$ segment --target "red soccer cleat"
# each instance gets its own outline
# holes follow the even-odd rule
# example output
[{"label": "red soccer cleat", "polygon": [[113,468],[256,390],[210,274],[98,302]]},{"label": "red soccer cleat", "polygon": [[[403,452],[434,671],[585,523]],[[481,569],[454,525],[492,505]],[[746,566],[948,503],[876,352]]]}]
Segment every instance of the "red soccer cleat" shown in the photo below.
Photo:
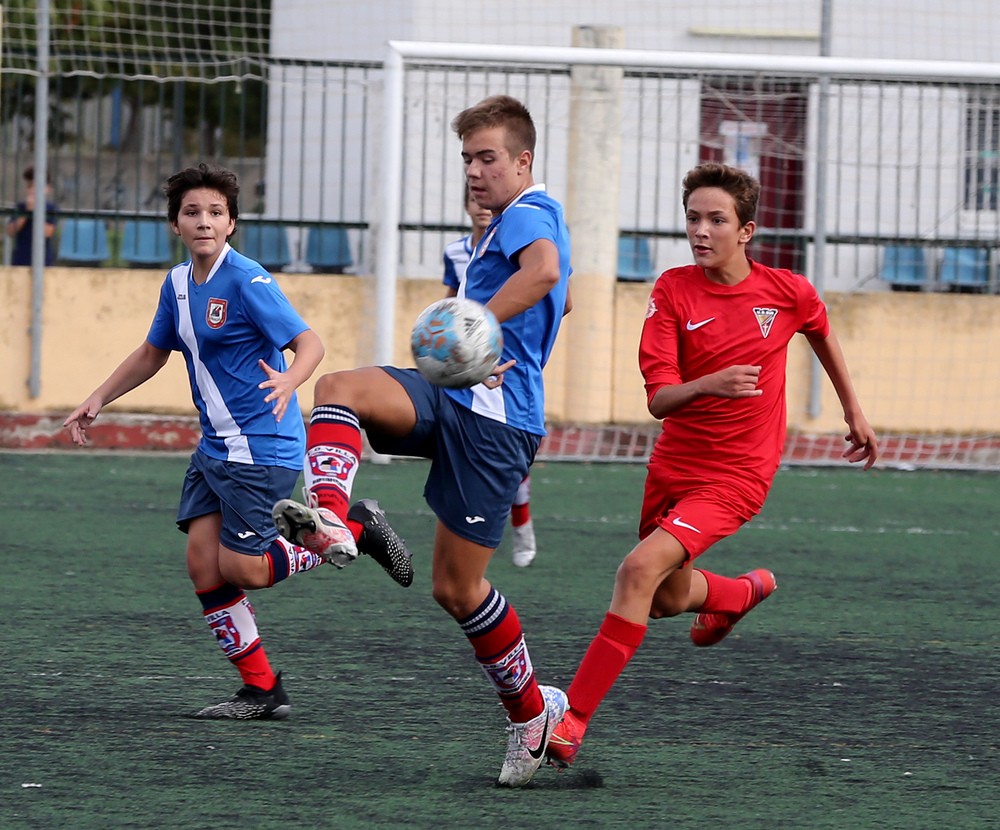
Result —
[{"label": "red soccer cleat", "polygon": [[758,569],[739,577],[750,582],[752,590],[750,602],[740,614],[713,613],[697,614],[690,630],[690,637],[695,646],[704,647],[716,644],[726,637],[743,617],[770,595],[776,589],[776,582],[773,573],[766,569]]},{"label": "red soccer cleat", "polygon": [[548,744],[546,751],[547,763],[560,769],[568,768],[573,762],[582,743],[582,739],[587,725],[570,712],[572,711],[567,710],[561,722],[554,731]]}]

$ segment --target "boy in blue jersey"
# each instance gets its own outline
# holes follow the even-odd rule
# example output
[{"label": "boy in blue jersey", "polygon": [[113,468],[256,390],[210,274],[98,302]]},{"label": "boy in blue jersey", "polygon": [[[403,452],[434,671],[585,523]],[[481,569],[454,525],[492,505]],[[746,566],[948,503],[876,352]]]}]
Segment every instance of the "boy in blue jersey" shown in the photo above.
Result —
[{"label": "boy in blue jersey", "polygon": [[504,353],[495,378],[469,390],[435,388],[413,369],[370,367],[324,375],[318,381],[308,435],[305,474],[312,503],[307,506],[288,500],[275,504],[274,518],[283,535],[327,557],[325,534],[334,551],[339,543],[338,528],[352,523],[347,506],[362,450],[361,427],[377,452],[430,458],[432,462],[423,495],[437,516],[432,568],[433,598],[458,622],[508,714],[509,743],[498,784],[517,787],[527,783],[541,762],[552,731],[561,720],[568,702],[562,690],[538,685],[518,617],[503,595],[485,579],[486,567],[501,538],[514,496],[545,433],[542,370],[552,348],[566,304],[569,272],[569,239],[561,208],[531,176],[536,131],[527,109],[512,97],[496,95],[458,114],[452,125],[462,142],[467,182],[477,204],[492,211],[492,221],[473,253],[459,293],[489,306],[503,326]]},{"label": "boy in blue jersey", "polygon": [[[162,287],[158,306],[146,340],[64,421],[76,443],[85,444],[87,429],[103,407],[151,378],[164,366],[172,350],[183,353],[203,433],[185,477],[177,519],[178,527],[187,534],[186,564],[206,620],[224,654],[240,672],[244,685],[231,700],[198,711],[196,718],[285,718],[290,710],[289,699],[267,659],[245,589],[267,588],[293,574],[313,569],[323,559],[278,537],[269,513],[274,500],[289,496],[297,480],[305,445],[305,428],[294,390],[311,376],[325,353],[319,337],[306,325],[266,270],[228,245],[237,222],[239,185],[234,172],[203,164],[177,172],[165,182],[169,223],[190,252],[190,260],[171,268]],[[290,366],[285,364],[285,348],[296,354]]]},{"label": "boy in blue jersey", "polygon": [[[464,207],[472,223],[472,233],[447,245],[444,251],[444,272],[442,281],[446,289],[445,297],[457,297],[474,250],[490,226],[493,216],[491,211],[478,205],[472,197],[467,182],[464,189]],[[516,567],[528,567],[536,556],[537,546],[530,511],[530,475],[526,475],[519,486],[511,508],[512,560]]]},{"label": "boy in blue jersey", "polygon": [[464,208],[472,223],[472,233],[450,243],[445,248],[443,257],[444,271],[442,282],[446,289],[445,297],[454,297],[458,295],[460,286],[463,281],[474,250],[485,234],[493,219],[493,215],[491,211],[478,205],[473,198],[466,183]]}]

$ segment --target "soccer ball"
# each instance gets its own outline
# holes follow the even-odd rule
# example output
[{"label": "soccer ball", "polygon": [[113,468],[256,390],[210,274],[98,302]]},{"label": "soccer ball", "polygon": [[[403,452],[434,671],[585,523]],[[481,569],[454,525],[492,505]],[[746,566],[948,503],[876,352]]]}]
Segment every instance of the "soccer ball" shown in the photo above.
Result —
[{"label": "soccer ball", "polygon": [[493,373],[500,359],[503,347],[502,331],[494,314],[482,304],[467,298],[450,297],[433,303],[418,316],[411,334],[411,349],[418,371],[434,385],[450,388],[469,388],[483,381]]}]

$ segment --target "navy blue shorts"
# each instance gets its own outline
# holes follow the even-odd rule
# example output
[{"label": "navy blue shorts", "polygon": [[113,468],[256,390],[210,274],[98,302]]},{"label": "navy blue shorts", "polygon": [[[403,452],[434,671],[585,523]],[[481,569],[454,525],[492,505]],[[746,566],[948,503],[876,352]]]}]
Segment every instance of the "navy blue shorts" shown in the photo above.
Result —
[{"label": "navy blue shorts", "polygon": [[301,471],[274,466],[252,465],[222,461],[212,458],[199,451],[194,451],[184,481],[176,522],[182,531],[186,532],[192,519],[215,512],[222,512],[222,525],[220,539],[222,545],[239,553],[261,556],[278,534],[271,515],[272,506],[278,500],[290,497]]},{"label": "navy blue shorts", "polygon": [[499,545],[518,487],[529,470],[542,437],[476,414],[457,403],[440,388],[431,384],[415,370],[384,366],[380,367],[402,385],[413,403],[417,414],[417,425],[403,440],[395,441],[366,430],[371,447],[379,453],[432,459],[431,467],[424,489],[425,499],[438,518],[449,530],[470,541],[491,548]]}]

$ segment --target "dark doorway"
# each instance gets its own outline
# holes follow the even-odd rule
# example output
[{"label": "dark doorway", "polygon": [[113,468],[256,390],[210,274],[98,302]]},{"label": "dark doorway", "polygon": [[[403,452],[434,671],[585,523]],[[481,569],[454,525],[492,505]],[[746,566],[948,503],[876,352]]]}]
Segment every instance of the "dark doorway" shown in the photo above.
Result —
[{"label": "dark doorway", "polygon": [[705,80],[702,87],[700,160],[729,163],[754,174],[761,182],[762,190],[757,216],[757,232],[748,249],[748,255],[763,264],[803,273],[806,263],[806,242],[796,234],[804,226],[804,161],[806,137],[807,87],[801,83],[772,79],[716,79]]}]

